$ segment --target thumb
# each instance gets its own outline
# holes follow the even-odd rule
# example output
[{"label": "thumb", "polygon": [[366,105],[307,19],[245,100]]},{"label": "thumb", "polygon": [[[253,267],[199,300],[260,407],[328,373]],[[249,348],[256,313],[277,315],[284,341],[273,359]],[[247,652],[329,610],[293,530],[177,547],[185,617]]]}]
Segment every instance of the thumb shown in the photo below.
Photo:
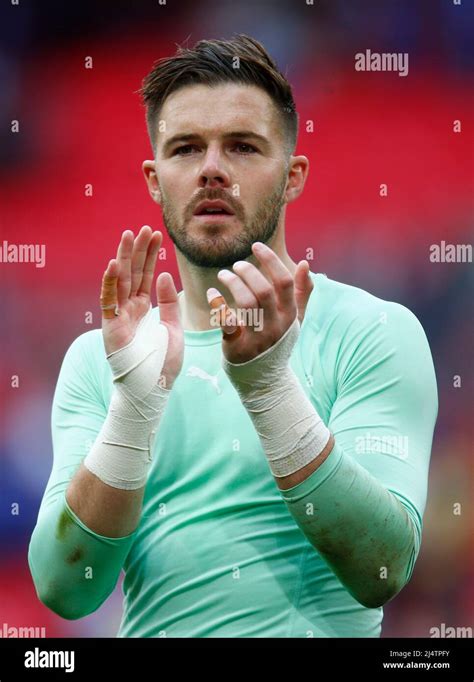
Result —
[{"label": "thumb", "polygon": [[161,321],[170,325],[175,326],[180,324],[180,310],[177,291],[175,287],[173,278],[170,273],[164,272],[159,275],[156,282],[156,292],[159,311]]},{"label": "thumb", "polygon": [[314,284],[310,276],[310,270],[308,262],[305,260],[301,260],[298,264],[295,274],[294,283],[294,289],[299,321],[302,323],[309,298],[314,287]]},{"label": "thumb", "polygon": [[211,287],[206,292],[208,303],[211,309],[211,314],[218,323],[222,330],[224,339],[228,341],[239,337],[241,333],[241,328],[235,315],[227,306],[225,299],[217,288]]}]

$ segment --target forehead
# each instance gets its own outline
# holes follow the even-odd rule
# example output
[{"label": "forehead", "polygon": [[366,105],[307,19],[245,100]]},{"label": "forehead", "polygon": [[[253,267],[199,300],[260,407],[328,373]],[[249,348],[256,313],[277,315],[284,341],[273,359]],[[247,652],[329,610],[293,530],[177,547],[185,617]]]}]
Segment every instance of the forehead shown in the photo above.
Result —
[{"label": "forehead", "polygon": [[185,86],[171,94],[165,101],[158,118],[166,122],[165,133],[159,134],[158,138],[161,142],[178,133],[194,133],[202,135],[219,134],[231,130],[250,130],[270,138],[278,132],[281,125],[275,104],[265,91],[253,85],[226,83],[211,87],[200,84]]}]

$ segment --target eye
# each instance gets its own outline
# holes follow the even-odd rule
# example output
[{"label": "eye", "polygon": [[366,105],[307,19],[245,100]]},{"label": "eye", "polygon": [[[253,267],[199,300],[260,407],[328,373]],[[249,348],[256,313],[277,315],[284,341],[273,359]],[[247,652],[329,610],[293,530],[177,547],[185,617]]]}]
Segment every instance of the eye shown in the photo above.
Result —
[{"label": "eye", "polygon": [[235,147],[239,149],[240,153],[245,154],[253,153],[257,151],[255,147],[246,143],[238,143]]},{"label": "eye", "polygon": [[189,155],[189,151],[194,149],[196,148],[192,145],[183,145],[183,146],[176,148],[173,153],[175,155],[183,155],[181,156]]}]

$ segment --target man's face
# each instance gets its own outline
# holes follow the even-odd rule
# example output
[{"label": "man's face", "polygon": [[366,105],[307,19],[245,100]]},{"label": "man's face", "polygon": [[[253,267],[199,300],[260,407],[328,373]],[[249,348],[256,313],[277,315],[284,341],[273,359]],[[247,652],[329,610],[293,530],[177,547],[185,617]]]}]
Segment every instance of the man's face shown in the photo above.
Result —
[{"label": "man's face", "polygon": [[[276,231],[285,198],[288,159],[281,119],[270,97],[261,88],[236,84],[223,84],[212,88],[204,85],[187,86],[168,96],[158,118],[165,123],[165,130],[157,133],[156,170],[164,222],[171,239],[188,261],[200,267],[211,268],[230,267],[235,261],[244,259],[251,255],[251,244],[256,241],[267,242]],[[232,214],[197,212],[201,203],[207,200],[223,200]]]}]

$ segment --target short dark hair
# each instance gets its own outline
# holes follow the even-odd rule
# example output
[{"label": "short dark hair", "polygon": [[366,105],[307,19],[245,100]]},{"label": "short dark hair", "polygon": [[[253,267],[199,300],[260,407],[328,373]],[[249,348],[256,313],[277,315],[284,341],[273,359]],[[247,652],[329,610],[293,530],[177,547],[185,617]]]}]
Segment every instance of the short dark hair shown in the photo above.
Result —
[{"label": "short dark hair", "polygon": [[284,127],[288,150],[291,155],[296,145],[298,129],[298,117],[290,85],[260,42],[244,34],[238,34],[228,40],[202,40],[196,43],[192,49],[179,46],[175,56],[158,59],[144,79],[140,91],[146,110],[147,127],[153,149],[155,150],[155,125],[160,111],[167,97],[173,92],[186,85],[201,84],[212,86],[224,83],[233,82],[260,87],[271,97],[280,114]]}]

